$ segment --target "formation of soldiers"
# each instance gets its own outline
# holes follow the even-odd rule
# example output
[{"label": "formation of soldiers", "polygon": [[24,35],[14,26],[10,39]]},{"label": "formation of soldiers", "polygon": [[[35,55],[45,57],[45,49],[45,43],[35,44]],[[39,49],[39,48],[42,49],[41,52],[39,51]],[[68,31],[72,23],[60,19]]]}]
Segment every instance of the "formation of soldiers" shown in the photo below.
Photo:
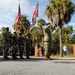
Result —
[{"label": "formation of soldiers", "polygon": [[5,32],[3,34],[3,41],[4,39],[3,43],[4,47],[3,55],[3,59],[9,59],[8,54],[9,49],[13,50],[12,51],[12,59],[19,59],[17,57],[17,53],[19,49],[20,56],[19,54],[20,58],[20,59],[24,59],[23,56],[24,50],[26,47],[26,58],[30,59],[29,55],[30,53],[30,47],[31,43],[28,35],[25,36],[23,35],[24,31],[23,29],[20,30],[19,37],[16,32],[12,32],[14,33],[12,35],[10,31],[9,33],[9,28],[7,28],[9,27],[5,28]]},{"label": "formation of soldiers", "polygon": [[[4,47],[3,58],[5,59],[9,59],[8,56],[8,50],[11,49],[12,51],[12,59],[17,59],[17,55],[18,49],[20,54],[21,55],[19,55],[21,59],[25,59],[23,57],[24,50],[26,50],[26,58],[28,58],[29,60],[30,56],[29,58],[31,48],[30,50],[30,48],[31,44],[32,46],[31,37],[28,36],[30,35],[24,35],[24,29],[21,29],[19,34],[17,36],[17,34],[15,31],[12,35],[10,31],[9,33],[9,28],[8,27],[4,29],[6,30],[3,35],[4,43]],[[51,29],[50,24],[46,24],[44,28],[43,27],[44,33],[44,50],[46,58],[46,60],[51,60],[50,55],[51,57],[51,50],[52,50],[51,46],[52,42],[51,35]],[[39,27],[40,27],[40,26],[39,25]]]}]

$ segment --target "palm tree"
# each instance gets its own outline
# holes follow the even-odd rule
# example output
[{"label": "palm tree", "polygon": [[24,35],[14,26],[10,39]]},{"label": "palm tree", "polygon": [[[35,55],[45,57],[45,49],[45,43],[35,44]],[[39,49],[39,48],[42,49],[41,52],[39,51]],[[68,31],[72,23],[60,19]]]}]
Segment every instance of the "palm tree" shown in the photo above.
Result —
[{"label": "palm tree", "polygon": [[36,21],[42,25],[42,26],[46,24],[45,20],[41,18],[38,20]]},{"label": "palm tree", "polygon": [[60,54],[63,58],[62,45],[62,27],[64,24],[68,24],[70,22],[71,18],[71,16],[74,12],[74,4],[70,1],[72,0],[49,0],[50,2],[51,3],[47,6],[46,11],[46,15],[47,17],[50,21],[53,27],[58,26],[59,26],[60,30]]},{"label": "palm tree", "polygon": [[62,34],[63,38],[62,36],[63,40],[63,43],[68,46],[68,44],[70,44],[69,40],[73,31],[72,26],[66,26],[68,27],[63,27],[62,30]]},{"label": "palm tree", "polygon": [[27,34],[29,31],[30,27],[30,23],[26,16],[24,15],[22,15],[20,22],[19,28],[16,28],[16,24],[13,25],[13,27],[16,31],[22,29],[24,29],[25,34]]},{"label": "palm tree", "polygon": [[40,27],[39,29],[39,27],[35,25],[30,28],[30,33],[32,36],[33,41],[36,40],[36,45],[41,41],[42,31]]},{"label": "palm tree", "polygon": [[39,43],[39,39],[40,41],[43,37],[42,38],[43,34],[43,30],[42,26],[46,24],[45,20],[41,18],[38,20],[37,19],[37,23],[30,28],[30,32],[32,36],[33,40],[36,39],[38,40]]},{"label": "palm tree", "polygon": [[[44,35],[43,31],[43,27],[46,23],[47,22],[43,19],[41,17],[38,21],[37,19],[38,26],[41,28],[42,32],[42,36]],[[43,38],[44,37],[42,37],[42,38]]]},{"label": "palm tree", "polygon": [[41,37],[42,39],[42,32],[41,28],[37,25],[33,25],[30,29],[30,33],[32,37],[35,47],[35,56],[38,56],[38,46],[42,40]]}]

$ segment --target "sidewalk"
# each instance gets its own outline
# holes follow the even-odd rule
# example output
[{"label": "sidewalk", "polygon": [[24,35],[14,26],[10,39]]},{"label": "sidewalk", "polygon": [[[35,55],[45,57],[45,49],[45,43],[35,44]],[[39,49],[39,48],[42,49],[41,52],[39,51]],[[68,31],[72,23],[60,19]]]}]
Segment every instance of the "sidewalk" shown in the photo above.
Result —
[{"label": "sidewalk", "polygon": [[64,57],[58,56],[51,56],[51,58],[56,59],[62,59],[60,60],[65,59],[75,59],[75,57],[73,56],[69,57],[71,56],[62,56]]}]

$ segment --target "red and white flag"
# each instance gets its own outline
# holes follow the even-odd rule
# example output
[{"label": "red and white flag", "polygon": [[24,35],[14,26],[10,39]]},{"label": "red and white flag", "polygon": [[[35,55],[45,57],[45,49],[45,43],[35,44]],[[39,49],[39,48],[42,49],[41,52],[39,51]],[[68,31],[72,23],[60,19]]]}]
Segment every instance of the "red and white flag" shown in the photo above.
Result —
[{"label": "red and white flag", "polygon": [[32,24],[36,23],[36,17],[38,17],[38,6],[39,2],[38,4],[37,2],[36,7],[33,13],[32,18]]},{"label": "red and white flag", "polygon": [[19,2],[18,9],[18,13],[16,19],[16,27],[19,27],[21,17],[21,13],[20,4]]}]

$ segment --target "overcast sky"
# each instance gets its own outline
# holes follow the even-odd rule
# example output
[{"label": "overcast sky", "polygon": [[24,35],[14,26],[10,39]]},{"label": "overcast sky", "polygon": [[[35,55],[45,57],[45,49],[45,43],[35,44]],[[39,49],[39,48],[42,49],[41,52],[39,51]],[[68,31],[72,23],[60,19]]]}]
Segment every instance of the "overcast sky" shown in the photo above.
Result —
[{"label": "overcast sky", "polygon": [[[12,26],[15,22],[15,20],[18,10],[18,4],[19,0],[0,0],[0,28],[4,27],[8,27],[6,26],[10,27],[10,30],[14,30],[12,28]],[[48,4],[49,4],[49,0],[20,0],[21,13],[24,15],[26,15],[30,22],[31,22],[32,15],[34,10],[37,3],[38,1],[39,3],[39,14],[37,15],[39,15],[37,19],[42,18],[46,20],[47,23],[48,21],[45,15],[45,10]],[[75,13],[72,17],[71,22],[67,25],[72,25],[74,30],[75,28]],[[75,4],[75,0],[72,0],[74,4]]]}]

